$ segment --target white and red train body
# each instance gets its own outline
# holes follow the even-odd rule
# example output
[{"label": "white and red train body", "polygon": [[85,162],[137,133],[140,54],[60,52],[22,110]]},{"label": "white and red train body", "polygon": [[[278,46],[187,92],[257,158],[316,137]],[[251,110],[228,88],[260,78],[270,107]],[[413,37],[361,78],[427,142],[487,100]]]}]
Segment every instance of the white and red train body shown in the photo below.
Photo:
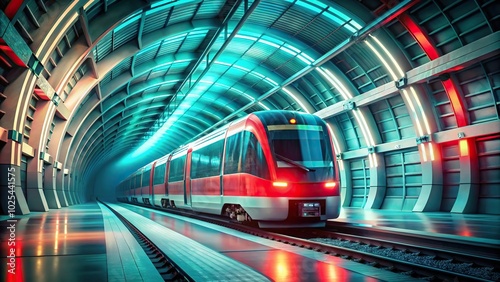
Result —
[{"label": "white and red train body", "polygon": [[278,227],[324,226],[327,219],[337,218],[340,210],[340,199],[338,179],[330,133],[325,122],[317,116],[293,111],[263,111],[253,113],[243,118],[230,123],[224,127],[145,166],[123,181],[117,188],[117,197],[120,201],[165,207],[174,207],[212,214],[236,216],[240,220],[258,221],[260,227]]}]

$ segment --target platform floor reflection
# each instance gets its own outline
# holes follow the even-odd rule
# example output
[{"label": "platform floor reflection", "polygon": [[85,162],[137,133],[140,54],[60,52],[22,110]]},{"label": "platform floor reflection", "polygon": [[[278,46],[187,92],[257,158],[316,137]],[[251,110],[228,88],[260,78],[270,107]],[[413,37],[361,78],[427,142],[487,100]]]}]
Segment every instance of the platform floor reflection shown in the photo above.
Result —
[{"label": "platform floor reflection", "polygon": [[[97,203],[88,203],[44,212],[33,212],[27,215],[15,217],[15,221],[9,222],[8,216],[1,216],[1,261],[2,281],[109,281],[107,258],[110,252],[106,244],[105,220],[103,212]],[[341,280],[374,281],[387,280],[382,277],[352,265],[355,264],[335,257],[327,258],[318,263],[317,254],[310,256],[304,251],[297,251],[286,248],[276,248],[276,242],[267,242],[262,238],[239,237],[229,232],[218,232],[214,229],[179,220],[164,214],[134,206],[131,210],[177,232],[255,269],[271,279],[277,281],[324,281]],[[444,236],[460,238],[464,240],[475,240],[499,245],[500,223],[498,216],[478,215],[465,215],[445,213],[420,213],[380,210],[343,209],[339,218],[333,221],[393,229],[414,233],[419,232],[426,236]],[[11,248],[15,248],[15,276],[8,276]],[[9,226],[15,226],[14,232],[10,232]],[[15,241],[15,246],[9,245],[10,241]]]},{"label": "platform floor reflection", "polygon": [[[2,253],[1,264],[2,281],[49,281],[53,282],[62,281],[107,281],[106,256],[106,248],[102,213],[97,203],[87,203],[46,212],[33,212],[24,216],[17,216],[14,221],[7,221],[7,217],[2,217],[1,225],[2,231],[0,252]],[[11,249],[15,249],[15,264],[8,266],[12,261]],[[3,232],[10,226],[16,227],[14,232]],[[14,266],[15,275],[9,275],[10,266]]]},{"label": "platform floor reflection", "polygon": [[500,245],[500,215],[455,214],[442,212],[410,212],[390,210],[368,210],[362,209],[344,208],[337,219],[329,221],[334,222],[353,223],[373,227],[397,230],[404,232],[419,233],[424,236],[443,237],[453,238],[463,240],[468,240]]}]

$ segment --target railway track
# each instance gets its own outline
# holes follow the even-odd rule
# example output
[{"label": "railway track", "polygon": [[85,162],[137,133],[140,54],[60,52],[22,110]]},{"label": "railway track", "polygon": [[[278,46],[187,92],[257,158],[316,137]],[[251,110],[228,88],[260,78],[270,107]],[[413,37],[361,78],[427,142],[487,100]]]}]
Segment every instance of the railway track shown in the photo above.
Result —
[{"label": "railway track", "polygon": [[[373,228],[369,226],[348,224],[334,221],[327,223],[327,227],[320,231],[323,235],[325,231],[338,234],[335,236],[341,236],[351,240],[364,240],[365,242],[371,238],[377,238],[381,244],[383,240],[387,241],[391,244],[402,243],[401,248],[410,248],[411,245],[416,245],[420,250],[432,255],[441,256],[448,258],[447,252],[453,255],[453,259],[458,259],[465,262],[471,262],[486,265],[492,261],[500,262],[500,245],[493,245],[479,239],[466,241],[460,238],[446,237],[434,237],[421,234],[417,232],[413,233],[396,231],[387,229]],[[463,257],[459,255],[465,253]]]},{"label": "railway track", "polygon": [[[484,245],[480,248],[461,242],[442,239],[418,238],[405,233],[389,232],[380,232],[373,228],[365,227],[354,227],[349,225],[330,227],[323,229],[281,229],[265,230],[235,222],[226,218],[175,209],[161,209],[143,205],[146,207],[202,220],[264,238],[335,256],[365,264],[377,268],[381,268],[427,281],[500,281],[500,261],[497,256],[496,249],[488,250],[488,246]],[[418,260],[403,259],[406,257],[418,258]],[[359,235],[360,233],[369,234],[369,236]]]},{"label": "railway track", "polygon": [[[337,225],[334,223],[324,229],[306,230],[279,230],[278,233],[319,243],[357,251],[360,255],[371,254],[372,260],[369,255],[361,261],[368,264],[373,264],[377,267],[394,267],[396,272],[405,272],[414,277],[437,281],[443,280],[448,281],[500,281],[500,263],[498,245],[497,247],[478,242],[468,242],[447,238],[433,238],[399,232],[379,230],[374,228],[363,228],[346,224]],[[359,260],[354,253],[351,257],[355,260]],[[370,234],[365,237],[359,234]]]}]

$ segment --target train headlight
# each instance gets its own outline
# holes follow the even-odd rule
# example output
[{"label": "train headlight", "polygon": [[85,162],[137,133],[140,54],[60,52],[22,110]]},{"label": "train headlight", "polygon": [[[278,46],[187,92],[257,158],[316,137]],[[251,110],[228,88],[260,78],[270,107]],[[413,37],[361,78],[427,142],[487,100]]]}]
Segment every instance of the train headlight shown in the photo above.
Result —
[{"label": "train headlight", "polygon": [[336,185],[336,183],[334,182],[326,182],[325,185],[326,188],[334,188]]},{"label": "train headlight", "polygon": [[288,185],[288,183],[286,182],[273,182],[273,186],[276,187],[287,187]]}]

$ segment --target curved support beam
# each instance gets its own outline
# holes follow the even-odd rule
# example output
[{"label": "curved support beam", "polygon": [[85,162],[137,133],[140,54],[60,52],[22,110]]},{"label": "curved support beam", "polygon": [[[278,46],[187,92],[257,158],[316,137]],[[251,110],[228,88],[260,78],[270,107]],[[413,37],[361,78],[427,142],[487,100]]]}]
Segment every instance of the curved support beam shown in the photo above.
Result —
[{"label": "curved support beam", "polygon": [[480,181],[478,157],[475,138],[469,138],[465,139],[458,140],[460,151],[460,181],[459,188],[456,200],[451,210],[452,213],[476,213],[478,209],[478,205],[480,192]]},{"label": "curved support beam", "polygon": [[[440,211],[441,204],[443,193],[443,182],[442,165],[440,155],[438,154],[433,161],[422,162],[421,166],[422,174],[422,187],[418,198],[412,211],[417,212],[427,212]],[[419,148],[421,155],[427,153],[422,150],[422,147],[427,147],[431,146],[436,147],[435,144],[429,143],[420,145]]]},{"label": "curved support beam", "polygon": [[387,189],[386,185],[387,179],[385,168],[385,161],[383,155],[379,154],[373,154],[372,158],[376,158],[378,165],[379,166],[370,168],[370,186],[365,205],[364,204],[364,209],[380,209],[385,198]]}]

